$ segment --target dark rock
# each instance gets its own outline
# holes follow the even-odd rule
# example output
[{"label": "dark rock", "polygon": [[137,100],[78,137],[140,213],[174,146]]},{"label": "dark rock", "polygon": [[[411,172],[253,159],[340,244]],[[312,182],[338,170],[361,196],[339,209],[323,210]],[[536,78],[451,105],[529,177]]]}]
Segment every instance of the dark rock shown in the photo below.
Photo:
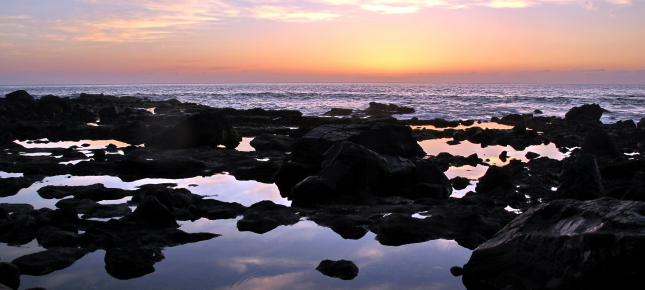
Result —
[{"label": "dark rock", "polygon": [[20,272],[18,268],[14,265],[10,263],[0,262],[0,284],[5,285],[11,289],[17,290],[20,285]]},{"label": "dark rock", "polygon": [[150,145],[151,147],[169,149],[198,147],[203,146],[215,147],[218,145],[223,145],[227,148],[232,149],[238,146],[242,139],[238,132],[233,128],[226,118],[217,113],[209,112],[204,112],[189,117],[179,123],[173,127],[165,130],[158,135],[146,142],[146,145]]},{"label": "dark rock", "polygon": [[366,114],[376,116],[388,115],[397,114],[410,114],[415,112],[414,108],[396,105],[397,104],[385,104],[373,102],[370,102],[368,108],[365,110]]},{"label": "dark rock", "polygon": [[178,225],[172,212],[154,196],[148,194],[142,201],[131,215],[126,217],[125,220],[132,221],[147,226],[157,228],[172,227],[176,228]]},{"label": "dark rock", "polygon": [[106,154],[104,150],[94,150],[93,153],[92,159],[96,161],[105,161],[106,159]]},{"label": "dark rock", "polygon": [[525,154],[525,157],[530,160],[532,159],[536,159],[536,158],[540,157],[540,154],[533,152],[530,151]]},{"label": "dark rock", "polygon": [[117,200],[131,195],[132,191],[113,188],[107,188],[102,184],[92,184],[94,185],[82,186],[45,186],[38,190],[38,194],[45,199],[61,199],[69,196],[73,196],[78,199],[88,199],[96,201],[107,200]]},{"label": "dark rock", "polygon": [[353,111],[352,109],[342,108],[332,108],[327,112],[322,115],[329,116],[347,116],[351,115]]},{"label": "dark rock", "polygon": [[458,266],[454,266],[450,268],[450,272],[453,276],[458,277],[463,275],[463,268]]},{"label": "dark rock", "polygon": [[254,138],[249,144],[258,151],[266,151],[270,150],[285,151],[289,151],[295,140],[288,136],[283,135],[263,134]]},{"label": "dark rock", "polygon": [[76,233],[51,226],[47,226],[42,228],[38,230],[36,237],[37,240],[40,245],[46,248],[61,247],[73,247],[78,245],[80,236]]},{"label": "dark rock", "polygon": [[350,141],[357,144],[362,145],[380,154],[405,157],[409,158],[418,157],[423,157],[425,153],[413,137],[411,129],[409,126],[378,123],[368,123],[366,124],[353,124],[349,125],[333,124],[322,125],[311,130],[294,143],[292,154],[296,161],[320,161],[323,155],[330,147],[339,142],[344,141]]},{"label": "dark rock", "polygon": [[387,216],[377,225],[372,228],[372,231],[377,234],[376,238],[381,244],[391,246],[398,246],[413,243],[418,243],[427,241],[437,237],[433,231],[429,227],[429,222],[425,220],[414,218],[409,215],[394,213]]},{"label": "dark rock", "polygon": [[569,123],[574,124],[599,124],[602,116],[606,111],[597,104],[586,104],[581,106],[572,108],[567,112],[565,116],[565,120]]},{"label": "dark rock", "polygon": [[34,253],[17,258],[12,263],[18,267],[20,271],[20,273],[25,275],[40,276],[45,275],[58,270],[66,268],[85,255],[88,251],[78,248],[53,248],[45,251]]},{"label": "dark rock", "polygon": [[66,208],[75,210],[78,214],[83,214],[83,218],[109,218],[126,216],[131,213],[130,207],[126,204],[100,204],[95,201],[87,199],[66,198],[68,199],[63,199],[57,202],[56,207],[64,209]]},{"label": "dark rock", "polygon": [[606,195],[607,193],[605,189],[598,165],[597,161],[594,155],[586,154],[581,154],[572,161],[566,164],[561,175],[561,185],[558,187],[555,198],[569,198],[582,200],[595,199]]},{"label": "dark rock", "polygon": [[466,178],[457,176],[459,177],[452,178],[451,180],[452,186],[457,190],[462,190],[469,186],[470,184],[470,180]]},{"label": "dark rock", "polygon": [[338,278],[344,280],[351,280],[355,278],[359,273],[359,269],[353,262],[345,260],[334,261],[332,260],[324,260],[317,266],[316,270],[327,276]]},{"label": "dark rock", "polygon": [[117,248],[107,249],[104,260],[106,271],[113,277],[122,280],[126,280],[140,277],[151,273],[155,271],[154,264],[164,259],[163,254],[159,248],[137,248],[129,249]]},{"label": "dark rock", "polygon": [[16,104],[34,104],[35,101],[33,97],[27,92],[23,90],[19,90],[8,94],[4,96],[8,102]]},{"label": "dark rock", "polygon": [[476,191],[479,193],[489,193],[498,190],[506,191],[514,189],[513,182],[513,170],[509,167],[506,166],[502,167],[494,166],[490,166],[487,170],[485,174],[479,180],[476,187]]},{"label": "dark rock", "polygon": [[500,153],[499,158],[502,162],[506,162],[506,160],[507,160],[509,156],[508,157],[508,152],[505,150]]},{"label": "dark rock", "polygon": [[10,178],[0,178],[0,197],[12,196],[19,192],[21,189],[29,187],[35,180],[30,178],[20,177],[14,177]]},{"label": "dark rock", "polygon": [[477,248],[464,268],[463,280],[467,289],[640,289],[644,280],[645,266],[642,262],[645,255],[645,250],[642,246],[645,241],[645,217],[645,203],[610,199],[598,199],[589,201],[559,200],[534,207],[518,217],[500,231],[491,239]]},{"label": "dark rock", "polygon": [[595,129],[590,132],[586,136],[580,151],[584,154],[591,154],[600,157],[610,157],[615,158],[623,156],[618,149],[614,141],[604,130],[600,129]]},{"label": "dark rock", "polygon": [[278,205],[270,201],[262,201],[252,205],[246,210],[242,219],[237,222],[237,226],[240,231],[250,231],[255,233],[262,234],[270,231],[281,225],[289,225],[297,223],[300,218],[293,209],[282,205]]},{"label": "dark rock", "polygon": [[537,115],[542,114],[543,114],[543,111],[538,109],[535,109],[533,113]]}]

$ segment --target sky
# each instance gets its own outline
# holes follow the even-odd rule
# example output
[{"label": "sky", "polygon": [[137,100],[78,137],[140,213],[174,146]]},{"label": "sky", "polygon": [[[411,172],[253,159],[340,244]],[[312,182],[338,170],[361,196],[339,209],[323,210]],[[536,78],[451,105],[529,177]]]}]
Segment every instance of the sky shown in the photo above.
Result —
[{"label": "sky", "polygon": [[0,84],[79,84],[301,82],[556,83],[645,83],[645,0],[268,0],[264,1],[252,0],[0,0]]}]

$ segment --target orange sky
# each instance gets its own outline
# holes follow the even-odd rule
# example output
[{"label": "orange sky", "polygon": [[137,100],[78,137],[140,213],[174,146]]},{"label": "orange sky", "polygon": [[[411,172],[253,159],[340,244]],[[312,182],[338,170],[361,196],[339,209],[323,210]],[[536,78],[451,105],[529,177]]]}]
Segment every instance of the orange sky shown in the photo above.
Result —
[{"label": "orange sky", "polygon": [[[110,1],[94,0],[3,0],[0,16],[0,83],[205,82],[290,81],[373,81],[423,80],[423,75],[506,75],[497,81],[501,82],[513,74],[550,71],[578,74],[592,71],[639,73],[645,70],[645,7],[642,1],[616,0],[356,0],[266,1],[183,0],[179,1],[123,0]],[[607,82],[621,81],[614,75]],[[465,78],[477,82],[477,77]]]}]

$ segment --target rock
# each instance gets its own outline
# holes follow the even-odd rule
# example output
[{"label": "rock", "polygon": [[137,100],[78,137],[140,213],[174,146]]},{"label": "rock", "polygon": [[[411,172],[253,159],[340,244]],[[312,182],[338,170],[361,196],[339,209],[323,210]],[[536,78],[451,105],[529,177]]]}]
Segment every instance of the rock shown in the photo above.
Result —
[{"label": "rock", "polygon": [[219,145],[223,145],[227,148],[232,149],[238,146],[242,139],[238,132],[233,128],[226,118],[217,113],[211,112],[203,112],[191,116],[185,119],[174,126],[161,132],[161,133],[147,141],[146,144],[154,148],[171,149],[187,148],[204,146],[215,147]]},{"label": "rock", "polygon": [[409,215],[394,213],[387,216],[378,224],[371,228],[372,231],[377,234],[376,238],[381,244],[389,246],[398,246],[407,244],[424,242],[438,237],[436,234],[440,232],[435,233],[430,229],[428,221],[421,219],[414,218]]},{"label": "rock", "polygon": [[45,251],[35,253],[23,256],[16,259],[12,262],[15,265],[19,268],[21,274],[36,276],[42,276],[61,269],[67,268],[87,253],[87,250],[78,248],[53,248]]},{"label": "rock", "polygon": [[63,209],[72,209],[80,214],[84,214],[82,218],[107,218],[122,217],[131,213],[130,207],[126,204],[100,204],[95,201],[88,199],[67,198],[61,200],[56,203],[56,207]]},{"label": "rock", "polygon": [[581,153],[594,155],[600,157],[609,157],[614,158],[623,157],[620,151],[617,147],[614,141],[604,130],[600,129],[595,129],[588,133],[584,140],[583,144],[581,147]]},{"label": "rock", "polygon": [[6,95],[5,94],[5,98],[8,102],[16,104],[34,104],[35,102],[34,98],[27,92],[23,90],[19,90],[13,92]]},{"label": "rock", "polygon": [[589,201],[559,200],[536,206],[519,216],[497,233],[494,237],[477,248],[464,268],[463,283],[469,289],[640,289],[643,281],[645,250],[642,246],[645,241],[645,202],[625,201],[604,198]]},{"label": "rock", "polygon": [[507,160],[509,156],[508,157],[508,152],[505,150],[500,153],[499,158],[502,162],[506,162],[506,160]]},{"label": "rock", "polygon": [[21,189],[29,187],[35,180],[30,178],[20,177],[14,177],[10,178],[0,178],[0,197],[12,196],[19,192]]},{"label": "rock", "polygon": [[592,155],[588,154],[581,154],[572,161],[566,164],[561,175],[561,184],[557,189],[555,198],[569,198],[583,200],[595,199],[606,195],[607,193],[605,189],[596,158]]},{"label": "rock", "polygon": [[481,193],[489,193],[498,190],[506,191],[514,189],[513,182],[513,170],[506,166],[502,167],[494,166],[490,166],[487,170],[485,174],[479,180],[476,187],[476,192]]},{"label": "rock", "polygon": [[291,225],[297,223],[300,218],[291,208],[282,205],[278,205],[270,201],[262,201],[252,205],[246,210],[242,219],[237,222],[237,228],[241,231],[250,231],[255,233],[262,234],[270,231],[281,225]]},{"label": "rock", "polygon": [[351,115],[353,111],[352,109],[340,108],[331,108],[330,110],[323,114],[323,115],[328,116],[347,116]]},{"label": "rock", "polygon": [[270,150],[285,151],[289,151],[295,140],[289,136],[281,135],[266,134],[262,134],[254,138],[249,144],[258,151],[266,151]]},{"label": "rock", "polygon": [[42,198],[49,199],[61,199],[69,196],[73,196],[77,199],[89,199],[94,201],[111,200],[117,200],[131,195],[132,191],[125,190],[114,188],[107,188],[102,184],[92,184],[94,185],[82,186],[46,186],[39,189],[38,193]]},{"label": "rock", "polygon": [[330,260],[324,260],[317,266],[316,270],[327,276],[338,278],[344,280],[351,280],[355,278],[359,273],[359,269],[353,262],[345,260],[340,260],[336,261]]},{"label": "rock", "polygon": [[4,262],[0,262],[0,285],[4,284],[11,289],[17,290],[20,285],[20,272],[18,268],[13,264]]},{"label": "rock", "polygon": [[456,177],[450,180],[453,187],[454,188],[457,190],[462,190],[469,186],[470,184],[470,180],[466,178],[462,177]]},{"label": "rock", "polygon": [[148,194],[142,201],[131,215],[124,218],[128,221],[132,221],[136,223],[155,228],[160,228],[171,227],[175,228],[179,227],[172,212],[154,196]]},{"label": "rock", "polygon": [[537,115],[543,114],[543,111],[539,109],[535,109],[533,113]]},{"label": "rock", "polygon": [[122,280],[126,280],[140,277],[151,273],[155,271],[154,264],[164,259],[164,255],[159,248],[136,248],[130,249],[115,248],[107,250],[104,259],[106,272],[110,274],[113,277]]},{"label": "rock", "polygon": [[413,137],[411,129],[409,126],[380,123],[368,123],[364,124],[351,124],[347,125],[339,124],[329,124],[320,126],[313,129],[307,133],[293,145],[292,155],[296,161],[311,161],[318,162],[322,159],[322,155],[333,145],[342,141],[349,141],[366,147],[380,154],[405,157],[408,158],[423,157],[425,153]]},{"label": "rock", "polygon": [[65,230],[55,227],[51,226],[47,226],[39,229],[36,235],[36,239],[40,245],[46,248],[61,247],[73,247],[78,245],[80,237],[77,233]]},{"label": "rock", "polygon": [[410,114],[415,112],[414,108],[396,105],[397,104],[385,104],[374,102],[370,102],[368,107],[364,112],[369,115],[378,116],[398,114]]},{"label": "rock", "polygon": [[450,268],[450,272],[453,276],[458,277],[463,275],[463,268],[458,266],[454,266]]},{"label": "rock", "polygon": [[606,111],[597,104],[586,104],[581,106],[570,109],[565,115],[565,119],[567,123],[574,124],[583,124],[590,125],[599,124],[602,116]]},{"label": "rock", "polygon": [[536,158],[540,157],[540,154],[533,152],[530,151],[525,154],[525,157],[530,160],[532,159],[536,159]]}]

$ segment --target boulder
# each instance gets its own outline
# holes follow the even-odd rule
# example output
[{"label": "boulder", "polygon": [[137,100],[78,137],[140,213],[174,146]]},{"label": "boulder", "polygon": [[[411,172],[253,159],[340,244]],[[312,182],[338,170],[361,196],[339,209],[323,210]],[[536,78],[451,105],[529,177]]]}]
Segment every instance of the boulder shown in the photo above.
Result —
[{"label": "boulder", "polygon": [[578,107],[574,107],[568,111],[565,115],[565,119],[567,123],[574,124],[586,124],[588,125],[599,124],[602,116],[606,111],[597,104],[586,104]]},{"label": "boulder", "polygon": [[622,153],[621,153],[612,137],[609,136],[605,130],[599,129],[594,129],[587,134],[581,147],[581,153],[594,155],[600,157],[604,157],[617,158],[622,157]]},{"label": "boulder", "polygon": [[355,278],[359,273],[359,269],[353,262],[345,260],[340,260],[336,261],[330,260],[324,260],[317,266],[316,270],[327,276],[338,278],[344,280],[351,280]]},{"label": "boulder", "polygon": [[164,130],[160,133],[146,142],[146,145],[156,148],[169,149],[173,149],[188,148],[206,146],[215,147],[219,145],[223,145],[227,148],[232,149],[238,146],[242,139],[238,132],[232,126],[227,119],[218,113],[212,112],[203,112],[191,116],[181,121],[174,126]]},{"label": "boulder", "polygon": [[466,178],[457,176],[459,177],[457,177],[451,179],[451,183],[454,189],[458,190],[462,190],[469,186],[470,184],[470,180]]},{"label": "boulder", "polygon": [[585,154],[581,154],[573,160],[565,164],[563,171],[560,178],[561,184],[557,189],[555,198],[568,198],[582,200],[587,200],[601,197],[607,194],[595,155]]},{"label": "boulder", "polygon": [[136,210],[131,215],[124,218],[128,221],[132,221],[139,224],[154,228],[174,227],[175,229],[178,225],[172,212],[154,196],[148,194],[139,204]]},{"label": "boulder", "polygon": [[645,257],[645,217],[645,203],[604,198],[588,201],[558,200],[532,208],[515,219],[501,230],[492,238],[477,248],[464,268],[463,282],[468,289],[583,289],[589,290],[600,289],[640,289],[645,281],[645,265],[642,261]]},{"label": "boulder", "polygon": [[87,253],[87,250],[78,248],[53,248],[48,250],[26,255],[15,259],[12,263],[17,266],[22,274],[36,276],[42,276],[61,269],[67,268]]},{"label": "boulder", "polygon": [[23,90],[18,90],[5,95],[5,99],[10,103],[14,104],[29,105],[33,105],[35,101],[33,97],[27,91]]}]

